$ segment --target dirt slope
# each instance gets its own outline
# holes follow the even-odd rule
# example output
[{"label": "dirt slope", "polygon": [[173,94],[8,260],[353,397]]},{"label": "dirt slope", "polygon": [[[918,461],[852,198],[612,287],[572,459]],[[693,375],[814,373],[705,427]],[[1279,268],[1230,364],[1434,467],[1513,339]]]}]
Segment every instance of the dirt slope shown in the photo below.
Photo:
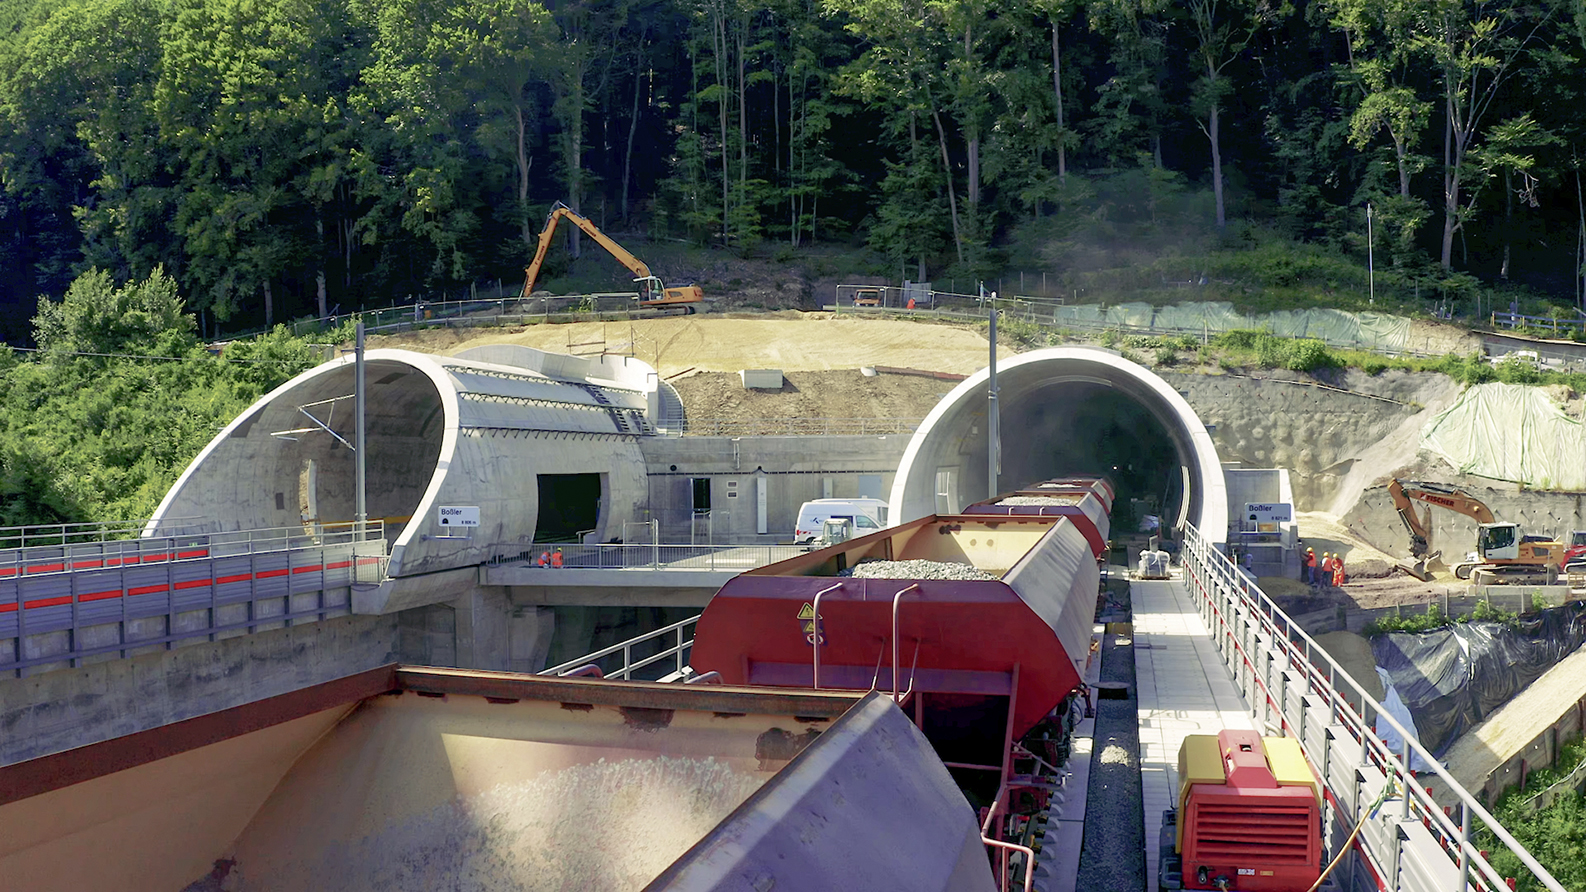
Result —
[{"label": "dirt slope", "polygon": [[[656,367],[664,378],[691,369],[713,372],[733,372],[748,368],[777,368],[787,371],[851,369],[878,364],[968,374],[987,365],[987,339],[980,333],[963,327],[792,311],[768,313],[670,317],[630,322],[587,323],[479,330],[441,329],[374,338],[371,345],[452,354],[471,346],[500,343],[518,344],[563,353],[609,352],[630,354]],[[999,356],[1010,357],[1013,352],[999,348]]]}]

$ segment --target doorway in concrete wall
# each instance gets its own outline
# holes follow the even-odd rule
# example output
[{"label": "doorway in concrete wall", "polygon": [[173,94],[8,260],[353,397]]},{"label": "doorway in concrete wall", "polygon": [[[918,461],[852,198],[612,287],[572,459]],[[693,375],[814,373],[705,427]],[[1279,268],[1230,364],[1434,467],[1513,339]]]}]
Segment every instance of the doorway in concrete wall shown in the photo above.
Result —
[{"label": "doorway in concrete wall", "polygon": [[542,474],[537,477],[539,503],[535,539],[540,542],[581,542],[582,535],[598,529],[601,501],[601,473],[581,474]]}]

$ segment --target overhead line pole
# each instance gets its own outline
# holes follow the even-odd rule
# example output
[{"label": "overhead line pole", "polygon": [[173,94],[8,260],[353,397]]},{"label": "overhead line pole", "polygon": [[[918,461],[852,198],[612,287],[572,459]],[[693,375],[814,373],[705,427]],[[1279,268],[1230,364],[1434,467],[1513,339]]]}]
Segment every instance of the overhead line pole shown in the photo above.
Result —
[{"label": "overhead line pole", "polygon": [[987,422],[988,430],[988,498],[999,494],[998,480],[1000,471],[1000,425],[997,378],[997,313],[995,305],[996,292],[992,292],[992,300],[987,303],[990,310],[989,325],[989,372]]},{"label": "overhead line pole", "polygon": [[359,542],[365,540],[367,521],[366,484],[366,438],[365,333],[364,324],[361,320],[356,323],[355,370],[355,538]]}]

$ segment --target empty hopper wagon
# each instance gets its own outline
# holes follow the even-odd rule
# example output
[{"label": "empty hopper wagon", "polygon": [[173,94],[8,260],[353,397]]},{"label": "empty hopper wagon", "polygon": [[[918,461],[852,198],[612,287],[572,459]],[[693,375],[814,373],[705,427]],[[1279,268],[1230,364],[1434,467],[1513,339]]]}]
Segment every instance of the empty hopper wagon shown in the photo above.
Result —
[{"label": "empty hopper wagon", "polygon": [[794,691],[538,677],[500,673],[389,667],[0,769],[0,875],[5,889],[157,892],[189,890],[624,890],[928,890],[983,892],[996,888],[975,816],[922,735],[885,695],[832,690]]},{"label": "empty hopper wagon", "polygon": [[1083,534],[1098,559],[1105,553],[1110,535],[1110,515],[1114,498],[1111,483],[1104,478],[1085,478],[1072,477],[1046,481],[974,503],[964,509],[966,515],[1058,515],[1068,517]]},{"label": "empty hopper wagon", "polygon": [[1020,816],[1043,806],[1051,783],[1040,777],[1060,756],[1088,659],[1100,577],[1090,543],[1068,516],[1011,516],[933,515],[741,574],[724,585],[699,618],[690,664],[696,673],[717,673],[729,684],[883,692],[915,721],[971,802],[981,808],[988,844],[1000,855]]}]

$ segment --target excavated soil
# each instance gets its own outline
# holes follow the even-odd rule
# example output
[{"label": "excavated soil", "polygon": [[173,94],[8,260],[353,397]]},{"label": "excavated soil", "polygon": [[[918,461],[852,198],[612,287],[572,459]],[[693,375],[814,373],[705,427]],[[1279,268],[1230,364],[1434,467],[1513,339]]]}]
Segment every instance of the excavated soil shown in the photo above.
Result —
[{"label": "excavated soil", "polygon": [[924,377],[884,374],[869,378],[856,369],[786,372],[784,386],[779,390],[745,390],[737,373],[705,372],[690,374],[672,381],[692,419],[796,418],[807,419],[922,419],[956,383]]},{"label": "excavated soil", "polygon": [[[450,355],[472,346],[503,343],[523,345],[549,351],[578,354],[617,353],[631,355],[655,367],[664,378],[689,371],[734,372],[744,369],[780,369],[787,371],[847,369],[883,365],[968,375],[988,365],[988,345],[985,335],[963,326],[789,311],[767,313],[679,316],[621,322],[538,325],[492,329],[435,329],[372,339],[372,346],[398,347]],[[998,356],[1011,357],[1015,351],[1002,347]]]}]

